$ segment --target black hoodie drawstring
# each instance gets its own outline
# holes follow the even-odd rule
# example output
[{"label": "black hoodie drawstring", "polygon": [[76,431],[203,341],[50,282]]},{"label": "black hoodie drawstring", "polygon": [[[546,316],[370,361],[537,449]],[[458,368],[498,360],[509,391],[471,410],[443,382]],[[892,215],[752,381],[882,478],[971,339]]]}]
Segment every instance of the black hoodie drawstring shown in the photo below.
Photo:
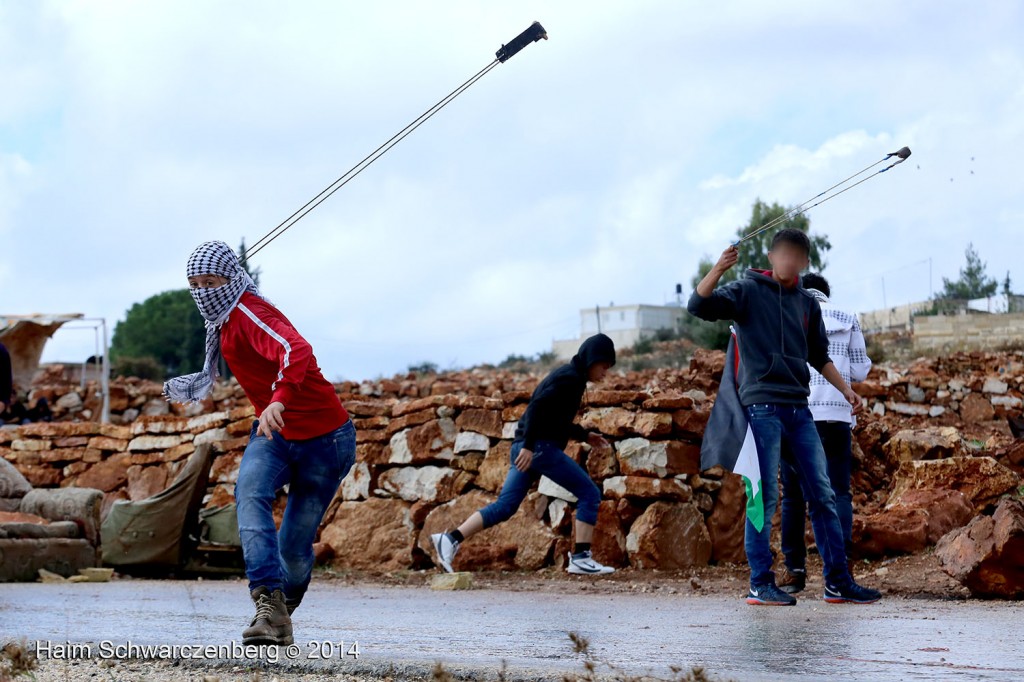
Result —
[{"label": "black hoodie drawstring", "polygon": [[782,302],[782,283],[777,283],[779,287],[779,301],[780,323],[780,338],[782,355],[785,356],[784,329],[783,300]]}]

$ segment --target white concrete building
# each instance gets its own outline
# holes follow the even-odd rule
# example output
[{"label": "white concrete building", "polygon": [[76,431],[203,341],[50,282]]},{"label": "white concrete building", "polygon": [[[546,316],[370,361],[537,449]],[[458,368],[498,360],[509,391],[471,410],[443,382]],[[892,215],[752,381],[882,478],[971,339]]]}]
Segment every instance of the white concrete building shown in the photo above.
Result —
[{"label": "white concrete building", "polygon": [[606,334],[613,340],[617,349],[630,347],[643,338],[653,336],[658,330],[667,329],[679,330],[687,310],[682,305],[659,305],[633,304],[628,305],[588,308],[580,310],[580,334],[578,338],[553,341],[552,351],[561,359],[569,359],[575,354],[583,340],[599,332]]}]

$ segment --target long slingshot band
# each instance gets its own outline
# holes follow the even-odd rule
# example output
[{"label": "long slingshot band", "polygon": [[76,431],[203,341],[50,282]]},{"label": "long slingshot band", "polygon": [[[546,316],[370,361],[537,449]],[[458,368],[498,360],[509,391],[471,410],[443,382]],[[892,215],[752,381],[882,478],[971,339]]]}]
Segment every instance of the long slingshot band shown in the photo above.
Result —
[{"label": "long slingshot band", "polygon": [[347,171],[287,218],[248,248],[243,256],[244,261],[253,256],[290,228],[334,193],[354,178],[475,83],[500,64],[505,62],[528,45],[541,39],[548,39],[547,33],[540,23],[535,22],[507,44],[502,45],[495,55],[494,60],[424,112],[418,117]]}]

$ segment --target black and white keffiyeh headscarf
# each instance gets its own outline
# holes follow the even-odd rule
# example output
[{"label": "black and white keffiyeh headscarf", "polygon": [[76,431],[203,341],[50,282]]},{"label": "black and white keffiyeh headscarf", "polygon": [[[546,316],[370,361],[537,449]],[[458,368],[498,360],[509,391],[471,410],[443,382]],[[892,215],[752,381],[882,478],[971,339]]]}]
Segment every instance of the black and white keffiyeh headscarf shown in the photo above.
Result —
[{"label": "black and white keffiyeh headscarf", "polygon": [[234,251],[223,241],[212,241],[201,244],[192,252],[187,264],[187,277],[197,277],[203,275],[217,275],[228,279],[227,284],[214,288],[190,288],[190,292],[206,322],[206,357],[202,372],[176,377],[164,383],[164,395],[170,400],[176,402],[199,402],[209,394],[217,377],[220,358],[220,329],[236,306],[243,293],[247,291],[263,298],[255,283],[242,266]]},{"label": "black and white keffiyeh headscarf", "polygon": [[829,298],[821,291],[817,289],[812,288],[808,288],[807,291],[820,303],[829,303]]}]

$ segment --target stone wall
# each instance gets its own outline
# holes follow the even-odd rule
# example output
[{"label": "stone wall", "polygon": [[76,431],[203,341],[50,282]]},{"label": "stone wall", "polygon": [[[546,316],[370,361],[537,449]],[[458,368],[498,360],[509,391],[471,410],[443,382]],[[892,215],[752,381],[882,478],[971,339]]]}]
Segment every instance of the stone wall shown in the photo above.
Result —
[{"label": "stone wall", "polygon": [[[340,568],[387,571],[431,567],[429,534],[452,527],[497,496],[509,466],[510,439],[540,375],[529,373],[482,369],[336,385],[358,429],[358,461],[326,514],[317,547],[319,560]],[[719,471],[699,472],[699,447],[724,363],[723,353],[697,350],[688,368],[614,372],[601,387],[587,390],[579,423],[608,437],[610,449],[571,444],[567,453],[585,467],[604,492],[593,549],[598,558],[614,566],[668,569],[742,560],[744,492],[736,476]],[[919,361],[908,366],[878,366],[858,388],[868,407],[855,432],[854,490],[859,535],[871,554],[887,554],[934,543],[939,526],[922,527],[909,546],[884,533],[903,522],[888,509],[895,502],[956,507],[949,523],[963,523],[1009,489],[1024,470],[1024,442],[1011,435],[1007,419],[1019,415],[1024,384],[1024,353],[973,353]],[[254,414],[235,384],[225,383],[207,404],[186,408],[155,404],[146,389],[129,399],[160,412],[105,426],[82,420],[0,429],[0,455],[11,461],[37,486],[84,486],[103,490],[106,510],[115,499],[143,499],[166,486],[199,443],[212,442],[216,452],[206,506],[230,503]],[[572,540],[572,497],[544,478],[510,521],[483,533],[464,545],[455,568],[528,569],[562,565]],[[921,497],[914,480],[946,480],[952,493]],[[955,465],[930,478],[914,462],[955,459]],[[971,477],[993,479],[998,474],[1003,484],[998,492],[973,485]],[[274,509],[279,519],[287,498],[282,492]]]},{"label": "stone wall", "polygon": [[919,316],[914,319],[913,326],[915,347],[921,350],[936,350],[946,352],[968,350],[980,350],[1019,347],[1024,339],[1024,313],[1011,313],[1009,314],[970,314],[927,316]]},{"label": "stone wall", "polygon": [[[540,375],[492,369],[339,384],[337,390],[357,427],[357,462],[325,517],[318,552],[338,567],[387,570],[429,566],[429,534],[447,527],[495,498],[508,471],[511,437]],[[567,453],[586,467],[604,493],[595,550],[610,564],[671,568],[742,558],[741,528],[742,488],[721,471],[699,475],[699,446],[722,363],[722,353],[698,353],[689,370],[652,370],[615,375],[599,389],[588,389],[579,422],[609,438],[612,447],[599,450],[573,443]],[[194,414],[155,401],[151,385],[125,386],[124,399],[117,402],[120,424],[66,421],[0,429],[0,454],[14,463],[35,486],[91,486],[105,492],[104,511],[117,499],[142,499],[166,487],[198,443],[211,442],[216,452],[206,506],[229,503],[254,414],[233,384],[224,384],[205,406],[186,408]],[[544,478],[513,519],[469,542],[458,560],[479,568],[536,568],[561,563],[572,542],[572,495]],[[44,385],[58,402],[68,394]],[[275,510],[279,518],[287,498],[282,492]],[[726,499],[728,511],[715,511],[718,499]]]}]

